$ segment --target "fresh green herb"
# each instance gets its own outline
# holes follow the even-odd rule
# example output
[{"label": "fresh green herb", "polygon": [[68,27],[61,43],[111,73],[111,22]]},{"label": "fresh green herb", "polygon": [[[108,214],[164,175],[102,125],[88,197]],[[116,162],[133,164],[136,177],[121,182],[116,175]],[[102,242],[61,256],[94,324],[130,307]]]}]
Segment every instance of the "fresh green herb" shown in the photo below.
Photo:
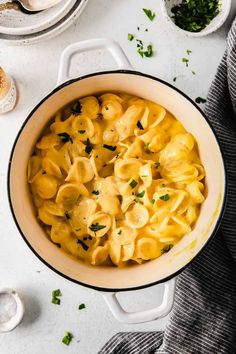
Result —
[{"label": "fresh green herb", "polygon": [[137,27],[138,32],[140,29],[140,27]]},{"label": "fresh green herb", "polygon": [[77,243],[81,245],[84,250],[85,251],[86,251],[90,248],[81,240],[79,239],[78,238]]},{"label": "fresh green herb", "polygon": [[66,219],[68,219],[69,221],[70,217],[69,212],[66,211],[65,214]]},{"label": "fresh green herb", "polygon": [[149,202],[151,202],[151,204],[155,204],[155,199],[153,199]]},{"label": "fresh green herb", "polygon": [[78,101],[73,105],[72,109],[72,113],[75,115],[79,115],[80,114],[82,110],[82,106],[80,102]]},{"label": "fresh green herb", "polygon": [[51,303],[58,305],[60,305],[60,301],[61,302],[59,298],[54,297],[53,299],[52,297]]},{"label": "fresh green herb", "polygon": [[164,201],[168,201],[170,198],[169,194],[165,194],[165,195],[159,197],[159,199],[163,200]]},{"label": "fresh green herb", "polygon": [[161,251],[162,254],[169,252],[170,250],[173,246],[173,244],[168,244],[170,245],[165,245],[163,249]]},{"label": "fresh green herb", "polygon": [[143,8],[144,13],[145,13],[150,20],[153,21],[155,17],[156,16],[154,12],[153,12],[149,9]]},{"label": "fresh green herb", "polygon": [[55,289],[57,290],[53,290],[52,293],[52,297],[55,297],[62,296],[61,290],[59,289]]},{"label": "fresh green herb", "polygon": [[219,0],[183,0],[179,5],[173,6],[171,10],[173,14],[173,18],[176,25],[183,29],[187,31],[194,32],[199,32],[205,28],[212,20],[214,18],[219,14],[220,2]]},{"label": "fresh green herb", "polygon": [[182,62],[186,64],[186,67],[188,67],[189,58],[188,60],[187,58],[183,57],[182,60]]},{"label": "fresh green herb", "polygon": [[132,189],[136,187],[138,183],[133,179],[130,183],[131,184],[129,184]]},{"label": "fresh green herb", "polygon": [[122,231],[123,230],[119,230],[118,235],[121,235]]},{"label": "fresh green herb", "polygon": [[144,55],[145,57],[149,57],[148,58],[153,56],[153,46],[150,44],[148,45],[146,50],[143,50],[143,47],[142,49],[140,48],[138,49],[138,53],[140,54],[143,59]]},{"label": "fresh green herb", "polygon": [[174,77],[173,80],[173,82],[176,82],[177,78],[178,77]]},{"label": "fresh green herb", "polygon": [[137,194],[137,197],[140,198],[144,197],[145,193],[144,189],[143,191]]},{"label": "fresh green herb", "polygon": [[53,304],[60,305],[60,299],[58,297],[62,296],[62,294],[60,290],[61,289],[55,289],[57,290],[53,290],[52,293],[52,299],[51,301]]},{"label": "fresh green herb", "polygon": [[196,73],[193,69],[192,71],[192,74],[195,75],[196,75]]},{"label": "fresh green herb", "polygon": [[115,151],[117,147],[118,146],[113,146],[105,144],[104,143],[103,147],[111,151]]},{"label": "fresh green herb", "polygon": [[135,202],[143,205],[144,203],[141,201],[136,199],[132,200]]},{"label": "fresh green herb", "polygon": [[155,162],[154,165],[155,168],[159,168],[160,167],[160,163],[159,162]]},{"label": "fresh green herb", "polygon": [[69,134],[65,132],[57,134],[60,138],[63,143],[69,142],[73,143],[73,141]]},{"label": "fresh green herb", "polygon": [[134,35],[130,33],[128,33],[128,40],[131,41],[134,39]]},{"label": "fresh green herb", "polygon": [[142,40],[138,39],[136,39],[137,44],[137,48],[142,48],[143,50],[143,44]]},{"label": "fresh green herb", "polygon": [[187,55],[189,55],[193,52],[191,50],[187,49],[186,51]]},{"label": "fresh green herb", "polygon": [[62,339],[62,343],[63,343],[68,346],[70,343],[73,337],[72,333],[68,332],[65,332],[64,337]]},{"label": "fresh green herb", "polygon": [[81,134],[83,134],[87,131],[83,130],[79,130],[77,131]]},{"label": "fresh green herb", "polygon": [[94,223],[96,224],[92,224],[89,228],[91,231],[95,233],[98,232],[98,231],[103,229],[107,227],[105,225],[101,225],[98,223]]},{"label": "fresh green herb", "polygon": [[85,309],[86,308],[85,304],[80,304],[78,307],[79,310]]},{"label": "fresh green herb", "polygon": [[195,102],[199,104],[204,103],[202,104],[206,103],[206,99],[199,97],[198,96],[195,100]]},{"label": "fresh green herb", "polygon": [[138,119],[137,125],[136,123],[137,127],[141,130],[145,130],[144,129],[140,121]]},{"label": "fresh green herb", "polygon": [[89,138],[87,138],[86,143],[85,152],[88,154],[90,154],[93,149],[93,147],[91,143],[90,142]]},{"label": "fresh green herb", "polygon": [[147,29],[146,27],[145,32],[148,32],[148,28]]},{"label": "fresh green herb", "polygon": [[99,195],[99,191],[98,190],[94,190],[93,189],[92,194],[97,195]]}]

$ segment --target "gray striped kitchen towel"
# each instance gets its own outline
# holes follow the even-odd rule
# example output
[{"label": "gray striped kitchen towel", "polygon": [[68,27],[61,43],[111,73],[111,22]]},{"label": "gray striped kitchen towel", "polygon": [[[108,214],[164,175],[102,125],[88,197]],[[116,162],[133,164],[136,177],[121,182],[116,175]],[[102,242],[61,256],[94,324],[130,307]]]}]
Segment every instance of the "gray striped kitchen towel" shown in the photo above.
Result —
[{"label": "gray striped kitchen towel", "polygon": [[228,35],[226,52],[219,67],[208,96],[206,107],[206,114],[210,120],[221,142],[223,148],[227,166],[228,182],[228,196],[225,214],[219,231],[213,240],[199,258],[195,261],[178,277],[175,302],[168,326],[165,332],[140,332],[119,333],[112,338],[98,354],[236,354],[236,20],[235,20]]}]

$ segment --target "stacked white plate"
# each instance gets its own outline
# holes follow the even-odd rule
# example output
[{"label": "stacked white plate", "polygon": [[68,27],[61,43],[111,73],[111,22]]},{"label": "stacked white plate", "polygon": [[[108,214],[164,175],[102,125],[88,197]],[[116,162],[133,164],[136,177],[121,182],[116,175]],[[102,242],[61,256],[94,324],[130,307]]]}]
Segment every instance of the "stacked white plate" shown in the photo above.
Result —
[{"label": "stacked white plate", "polygon": [[[15,10],[13,9],[0,11],[0,40],[8,43],[9,44],[26,44],[38,42],[52,37],[55,35],[60,33],[72,24],[74,20],[78,17],[84,8],[88,0],[63,0],[50,9],[33,14],[26,14],[19,10]],[[7,0],[0,0],[0,4],[6,3]]]}]

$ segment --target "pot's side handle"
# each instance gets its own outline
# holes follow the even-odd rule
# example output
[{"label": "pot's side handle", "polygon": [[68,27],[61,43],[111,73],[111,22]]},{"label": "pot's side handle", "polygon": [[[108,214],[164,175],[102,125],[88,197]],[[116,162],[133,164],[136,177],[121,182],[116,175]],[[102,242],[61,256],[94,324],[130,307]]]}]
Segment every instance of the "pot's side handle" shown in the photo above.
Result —
[{"label": "pot's side handle", "polygon": [[168,315],[172,308],[174,300],[175,288],[176,279],[175,278],[165,283],[164,284],[164,292],[161,304],[155,308],[143,311],[133,312],[128,312],[123,309],[120,303],[117,298],[116,293],[103,293],[103,297],[109,308],[112,313],[117,320],[123,323],[133,324],[138,323],[142,323],[156,320],[164,317]]},{"label": "pot's side handle", "polygon": [[69,80],[69,71],[73,55],[80,53],[88,52],[94,50],[107,50],[111,54],[115,61],[117,65],[118,69],[133,69],[128,59],[123,50],[117,42],[111,39],[103,38],[93,39],[79,42],[72,44],[65,48],[61,56],[58,75],[57,84],[58,85],[68,80]]}]

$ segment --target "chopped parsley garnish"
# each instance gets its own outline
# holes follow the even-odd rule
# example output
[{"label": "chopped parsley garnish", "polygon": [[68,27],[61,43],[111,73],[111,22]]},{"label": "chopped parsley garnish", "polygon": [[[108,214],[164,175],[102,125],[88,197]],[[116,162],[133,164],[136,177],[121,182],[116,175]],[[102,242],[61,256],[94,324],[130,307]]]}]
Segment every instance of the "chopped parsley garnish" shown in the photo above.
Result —
[{"label": "chopped parsley garnish", "polygon": [[70,343],[73,337],[72,333],[68,332],[65,332],[64,337],[62,339],[62,343],[63,343],[68,346]]},{"label": "chopped parsley garnish", "polygon": [[90,142],[89,138],[87,138],[86,143],[85,152],[88,154],[90,154],[93,149],[93,147],[91,143]]},{"label": "chopped parsley garnish", "polygon": [[81,245],[84,250],[85,251],[86,251],[90,248],[81,240],[79,239],[78,238],[77,243]]},{"label": "chopped parsley garnish", "polygon": [[155,204],[155,199],[153,199],[149,202],[152,204]]},{"label": "chopped parsley garnish", "polygon": [[130,183],[131,184],[129,184],[132,189],[136,187],[138,183],[133,179]]},{"label": "chopped parsley garnish", "polygon": [[147,47],[147,48],[145,51],[143,47],[138,49],[138,52],[143,59],[144,55],[146,57],[152,57],[153,55],[153,47],[150,43]]},{"label": "chopped parsley garnish", "polygon": [[191,50],[187,49],[186,51],[187,55],[189,55],[193,52]]},{"label": "chopped parsley garnish", "polygon": [[134,35],[130,33],[128,33],[128,40],[131,41],[134,39]]},{"label": "chopped parsley garnish", "polygon": [[173,244],[169,244],[169,245],[164,246],[162,250],[161,251],[162,254],[169,252],[170,250],[173,246]]},{"label": "chopped parsley garnish", "polygon": [[69,211],[68,213],[66,210],[65,215],[66,219],[70,219]]},{"label": "chopped parsley garnish", "polygon": [[195,100],[196,103],[201,104],[202,103],[206,103],[206,99],[199,97],[198,96]]},{"label": "chopped parsley garnish", "polygon": [[194,32],[199,32],[207,26],[212,20],[214,18],[219,14],[220,2],[219,0],[183,0],[180,4],[173,6],[171,10],[173,14],[173,18],[176,25],[183,29],[187,31]]},{"label": "chopped parsley garnish", "polygon": [[144,129],[140,121],[138,119],[137,125],[136,123],[137,127],[141,130],[145,130]]},{"label": "chopped parsley garnish", "polygon": [[160,196],[159,199],[164,201],[168,201],[170,198],[169,194],[165,194],[165,195]]},{"label": "chopped parsley garnish", "polygon": [[115,151],[117,147],[118,146],[115,146],[104,144],[103,147],[111,151]]},{"label": "chopped parsley garnish", "polygon": [[152,21],[154,20],[155,16],[156,16],[154,12],[153,12],[149,9],[143,8],[143,10],[147,17]]},{"label": "chopped parsley garnish", "polygon": [[83,130],[79,130],[77,131],[81,134],[83,134],[87,131]]},{"label": "chopped parsley garnish", "polygon": [[97,195],[99,195],[99,191],[98,190],[94,190],[93,189],[92,194]]},{"label": "chopped parsley garnish", "polygon": [[58,297],[62,296],[62,294],[60,290],[61,289],[55,289],[57,290],[53,290],[52,293],[52,299],[51,301],[53,304],[60,305],[60,299]]},{"label": "chopped parsley garnish", "polygon": [[122,231],[123,230],[119,230],[118,235],[121,235]]},{"label": "chopped parsley garnish", "polygon": [[98,223],[94,223],[96,224],[92,224],[89,228],[91,231],[95,233],[98,232],[98,231],[103,229],[106,228],[106,225],[101,225]]},{"label": "chopped parsley garnish", "polygon": [[65,132],[57,134],[60,138],[63,143],[69,142],[73,143],[73,141],[69,134]]},{"label": "chopped parsley garnish", "polygon": [[147,29],[146,27],[145,32],[148,32],[148,28]]},{"label": "chopped parsley garnish", "polygon": [[177,78],[178,77],[173,77],[173,82],[176,82]]},{"label": "chopped parsley garnish", "polygon": [[182,62],[186,64],[186,67],[188,67],[189,58],[188,60],[187,58],[183,57],[182,60]]},{"label": "chopped parsley garnish", "polygon": [[136,199],[132,200],[135,202],[143,205],[144,203],[141,201]]},{"label": "chopped parsley garnish", "polygon": [[73,105],[72,109],[72,113],[75,115],[79,115],[80,114],[82,110],[82,106],[80,102],[78,101]]},{"label": "chopped parsley garnish", "polygon": [[159,168],[160,164],[159,162],[155,162],[154,165],[155,168]]},{"label": "chopped parsley garnish", "polygon": [[83,303],[79,305],[78,308],[80,310],[85,309],[86,308],[85,303],[84,305]]},{"label": "chopped parsley garnish", "polygon": [[140,198],[144,197],[145,193],[144,189],[143,191],[137,194],[137,197]]},{"label": "chopped parsley garnish", "polygon": [[195,75],[196,75],[196,73],[193,69],[192,71],[192,74]]}]

